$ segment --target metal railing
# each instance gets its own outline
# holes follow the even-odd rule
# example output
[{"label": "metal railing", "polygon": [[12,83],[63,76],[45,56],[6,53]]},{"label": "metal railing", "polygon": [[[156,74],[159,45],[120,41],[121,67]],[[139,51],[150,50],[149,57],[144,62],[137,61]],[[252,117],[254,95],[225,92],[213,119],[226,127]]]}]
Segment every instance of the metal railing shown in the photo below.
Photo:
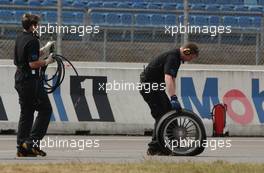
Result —
[{"label": "metal railing", "polygon": [[[96,8],[87,10],[87,24],[89,25],[93,24],[91,18],[92,12],[109,13],[113,12],[118,13],[128,13],[132,14],[132,22],[131,26],[122,26],[118,25],[114,26],[102,25],[100,27],[103,33],[101,39],[101,46],[103,49],[102,61],[121,61],[123,60],[131,62],[135,61],[136,62],[147,61],[159,53],[166,50],[182,44],[184,39],[183,34],[176,34],[173,38],[169,38],[164,34],[160,34],[158,39],[156,33],[160,33],[164,32],[164,27],[160,26],[150,26],[138,27],[136,24],[136,19],[135,15],[140,13],[153,14],[175,14],[176,20],[175,25],[179,25],[178,20],[179,16],[183,14],[183,10],[167,10],[153,9],[149,10],[143,9],[118,9]],[[236,12],[224,11],[218,12],[208,11],[189,11],[191,15],[211,15],[220,17],[225,16],[256,16],[261,18],[261,28],[247,27],[249,28],[232,27],[232,34],[219,34],[215,37],[211,37],[205,34],[189,34],[190,41],[194,41],[200,43],[202,51],[201,58],[193,63],[202,63],[211,64],[215,63],[220,64],[253,64],[257,65],[263,63],[264,39],[264,15],[260,12]],[[141,56],[136,57],[129,54],[127,56],[125,52],[112,55],[118,42],[122,45],[125,41],[131,47],[138,47],[139,50],[146,48],[145,50],[149,49],[154,53],[145,58]],[[130,35],[127,39],[115,41],[112,39],[108,39],[110,34],[117,31],[124,33],[130,33]],[[139,31],[145,34],[146,39],[140,39],[142,40],[135,39],[135,31]],[[85,39],[85,42],[92,42],[94,39],[90,37]],[[224,25],[224,21],[220,20],[220,25]],[[148,39],[149,35],[152,35],[153,39]],[[115,58],[112,56],[118,56],[119,54],[120,58]],[[148,47],[153,44],[153,49]],[[167,37],[167,41],[162,38]],[[166,46],[162,46],[166,43],[167,42]],[[157,53],[156,50],[160,50]],[[157,48],[162,47],[162,49]]]}]

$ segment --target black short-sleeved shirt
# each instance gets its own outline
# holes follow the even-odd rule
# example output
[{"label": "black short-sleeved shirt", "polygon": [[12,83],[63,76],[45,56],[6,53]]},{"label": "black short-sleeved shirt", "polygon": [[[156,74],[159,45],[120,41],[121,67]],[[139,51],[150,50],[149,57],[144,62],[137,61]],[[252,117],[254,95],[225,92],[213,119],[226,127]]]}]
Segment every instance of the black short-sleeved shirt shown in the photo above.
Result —
[{"label": "black short-sleeved shirt", "polygon": [[145,72],[145,76],[148,81],[161,83],[164,82],[164,75],[167,74],[168,74],[176,78],[178,70],[181,64],[180,51],[180,49],[174,49],[160,55],[151,61],[146,68]]},{"label": "black short-sleeved shirt", "polygon": [[[17,38],[16,38],[14,54],[15,54],[14,63],[16,66],[20,67],[22,66],[28,70],[30,70],[29,63],[30,62],[37,61],[39,58],[39,52],[40,46],[39,41],[32,33],[28,32],[21,32],[23,33],[19,34]],[[35,71],[38,72],[38,70]]]}]

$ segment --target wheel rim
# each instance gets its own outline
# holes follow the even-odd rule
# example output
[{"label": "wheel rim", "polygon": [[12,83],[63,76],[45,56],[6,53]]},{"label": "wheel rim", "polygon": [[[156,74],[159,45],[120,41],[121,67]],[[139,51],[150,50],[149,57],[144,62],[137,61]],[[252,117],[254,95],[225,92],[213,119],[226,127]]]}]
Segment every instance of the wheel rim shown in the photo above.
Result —
[{"label": "wheel rim", "polygon": [[166,125],[163,132],[163,138],[165,143],[165,147],[169,149],[172,153],[177,154],[185,155],[192,152],[193,151],[197,148],[201,147],[202,141],[202,132],[201,128],[196,121],[192,118],[185,116],[178,116],[173,118],[172,118]]}]

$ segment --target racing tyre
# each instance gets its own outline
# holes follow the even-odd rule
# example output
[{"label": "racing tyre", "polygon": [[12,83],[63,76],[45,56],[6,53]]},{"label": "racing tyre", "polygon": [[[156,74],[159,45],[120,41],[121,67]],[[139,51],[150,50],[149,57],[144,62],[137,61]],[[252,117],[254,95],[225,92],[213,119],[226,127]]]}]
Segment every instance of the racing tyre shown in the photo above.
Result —
[{"label": "racing tyre", "polygon": [[206,133],[205,128],[202,121],[199,116],[192,112],[184,109],[179,112],[171,111],[164,115],[160,120],[157,125],[156,132],[157,138],[162,149],[164,153],[168,155],[181,156],[194,156],[199,154],[203,152],[205,148],[204,149],[204,144],[206,141]]}]

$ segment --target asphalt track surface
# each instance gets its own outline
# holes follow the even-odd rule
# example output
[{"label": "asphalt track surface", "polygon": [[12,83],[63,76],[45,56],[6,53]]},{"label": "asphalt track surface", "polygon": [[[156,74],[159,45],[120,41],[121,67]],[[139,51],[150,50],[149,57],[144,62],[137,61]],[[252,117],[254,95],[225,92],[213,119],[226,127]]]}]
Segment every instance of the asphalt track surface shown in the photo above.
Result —
[{"label": "asphalt track surface", "polygon": [[[159,160],[165,162],[180,162],[187,161],[200,162],[198,161],[209,162],[220,160],[231,162],[237,162],[264,163],[264,138],[208,138],[208,146],[211,140],[211,147],[207,147],[203,153],[198,156],[190,157],[162,156],[147,156],[146,154],[147,144],[151,137],[147,136],[60,136],[55,136],[53,135],[44,137],[46,142],[42,141],[43,150],[47,152],[48,156],[44,157],[30,158],[18,158],[15,156],[16,150],[16,135],[2,135],[0,138],[0,163],[56,163],[79,162],[83,163],[92,162],[118,163],[139,162],[146,160]],[[64,140],[68,142],[63,145],[58,143]],[[222,140],[221,145],[219,145],[219,140]],[[217,143],[218,147],[215,147],[214,143]],[[48,147],[48,139],[50,143]],[[57,140],[57,146],[55,145]],[[231,143],[228,146],[227,143]]]}]

